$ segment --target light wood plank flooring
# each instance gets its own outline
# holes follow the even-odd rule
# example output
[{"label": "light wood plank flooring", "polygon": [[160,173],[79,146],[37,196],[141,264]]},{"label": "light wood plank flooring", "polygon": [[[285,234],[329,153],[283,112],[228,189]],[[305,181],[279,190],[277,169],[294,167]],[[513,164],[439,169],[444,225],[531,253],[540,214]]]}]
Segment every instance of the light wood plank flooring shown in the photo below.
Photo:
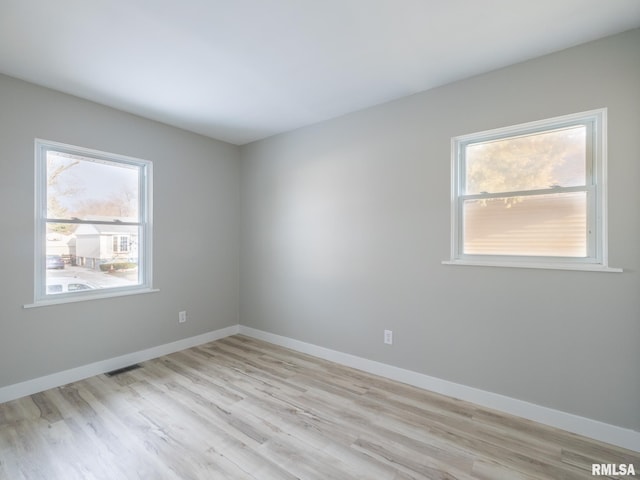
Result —
[{"label": "light wood plank flooring", "polygon": [[114,377],[98,376],[0,405],[0,478],[9,480],[162,479],[340,479],[406,480],[411,479],[496,479],[515,480],[548,479],[591,479],[591,463],[632,463],[640,471],[640,455],[581,437],[385,379],[242,336],[235,336],[143,363],[142,368]]}]

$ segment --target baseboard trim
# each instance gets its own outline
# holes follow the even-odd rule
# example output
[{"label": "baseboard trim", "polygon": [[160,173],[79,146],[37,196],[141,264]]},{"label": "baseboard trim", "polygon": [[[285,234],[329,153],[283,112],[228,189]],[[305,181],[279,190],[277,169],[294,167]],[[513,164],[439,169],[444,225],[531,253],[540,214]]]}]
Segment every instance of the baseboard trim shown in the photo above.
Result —
[{"label": "baseboard trim", "polygon": [[43,391],[131,365],[163,356],[239,333],[239,326],[235,325],[154,347],[78,367],[15,384],[0,388],[0,403],[2,403]]},{"label": "baseboard trim", "polygon": [[640,452],[640,432],[608,424],[587,418],[494,393],[463,385],[345,353],[245,326],[239,325],[239,333],[254,338],[262,340],[367,372],[456,398],[474,403],[481,406],[510,414],[634,451]]},{"label": "baseboard trim", "polygon": [[616,426],[520,400],[456,383],[308,343],[287,337],[240,325],[235,325],[203,334],[82,366],[0,388],[0,404],[9,401],[131,365],[156,358],[207,343],[239,333],[344,365],[431,391],[474,403],[482,406],[514,415],[634,451],[640,452],[640,432]]}]

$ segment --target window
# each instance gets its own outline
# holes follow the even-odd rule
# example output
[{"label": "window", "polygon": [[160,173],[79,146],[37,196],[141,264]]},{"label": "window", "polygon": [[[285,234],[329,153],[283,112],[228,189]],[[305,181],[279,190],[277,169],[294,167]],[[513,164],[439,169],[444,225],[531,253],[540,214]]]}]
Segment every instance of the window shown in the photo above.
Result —
[{"label": "window", "polygon": [[52,142],[36,140],[36,237],[35,260],[35,305],[142,292],[151,290],[151,186],[152,164],[148,161]]},{"label": "window", "polygon": [[129,236],[125,235],[113,235],[113,253],[125,253],[129,251]]},{"label": "window", "polygon": [[452,260],[444,263],[600,270],[615,270],[607,268],[605,191],[606,185],[606,109],[594,111],[457,137],[452,139]]}]

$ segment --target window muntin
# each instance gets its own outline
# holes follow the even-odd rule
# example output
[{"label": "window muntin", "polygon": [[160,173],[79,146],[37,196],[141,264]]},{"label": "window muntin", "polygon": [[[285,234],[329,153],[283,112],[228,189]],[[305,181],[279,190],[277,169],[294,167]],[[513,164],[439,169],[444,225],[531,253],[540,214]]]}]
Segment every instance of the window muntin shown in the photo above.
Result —
[{"label": "window muntin", "polygon": [[[35,295],[36,303],[51,300],[62,301],[66,298],[74,299],[130,293],[151,289],[151,162],[134,158],[51,142],[36,140],[36,212]],[[55,270],[51,268],[53,255],[64,259],[64,267]]]},{"label": "window muntin", "polygon": [[605,109],[457,137],[452,140],[452,261],[447,263],[477,263],[513,266],[564,265],[593,264],[606,267],[605,150]]}]

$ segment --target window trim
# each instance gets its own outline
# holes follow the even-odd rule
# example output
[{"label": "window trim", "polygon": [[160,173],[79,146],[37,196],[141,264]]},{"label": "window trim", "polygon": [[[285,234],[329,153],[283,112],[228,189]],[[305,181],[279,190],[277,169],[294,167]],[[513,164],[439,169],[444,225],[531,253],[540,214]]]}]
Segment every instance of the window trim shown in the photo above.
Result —
[{"label": "window trim", "polygon": [[[593,110],[500,128],[453,137],[451,141],[451,242],[450,259],[441,263],[452,265],[490,266],[612,272],[622,272],[620,268],[608,267],[607,208],[606,200],[607,196],[607,108]],[[591,173],[586,186],[580,191],[592,191],[586,197],[592,204],[588,206],[587,224],[592,227],[593,237],[587,244],[588,257],[583,258],[464,254],[462,250],[462,224],[463,220],[462,209],[465,196],[463,191],[464,159],[464,148],[470,144],[524,135],[529,135],[575,125],[590,125],[590,138],[586,147],[591,154]],[[571,186],[563,189],[563,191],[572,191]],[[503,196],[512,192],[496,194],[496,196]],[[548,193],[557,192],[550,189]]]},{"label": "window trim", "polygon": [[[152,212],[153,188],[153,173],[152,162],[143,159],[36,138],[35,143],[35,199],[34,278],[34,302],[23,306],[27,308],[145,293],[158,292],[153,287],[153,270],[152,266],[153,252],[152,236],[153,232]],[[135,285],[50,295],[46,294],[46,266],[44,261],[46,254],[47,197],[46,152],[52,150],[116,163],[132,165],[139,168],[139,216],[140,240],[139,261],[140,283]],[[67,223],[87,223],[81,221],[77,222],[71,220]]]}]

